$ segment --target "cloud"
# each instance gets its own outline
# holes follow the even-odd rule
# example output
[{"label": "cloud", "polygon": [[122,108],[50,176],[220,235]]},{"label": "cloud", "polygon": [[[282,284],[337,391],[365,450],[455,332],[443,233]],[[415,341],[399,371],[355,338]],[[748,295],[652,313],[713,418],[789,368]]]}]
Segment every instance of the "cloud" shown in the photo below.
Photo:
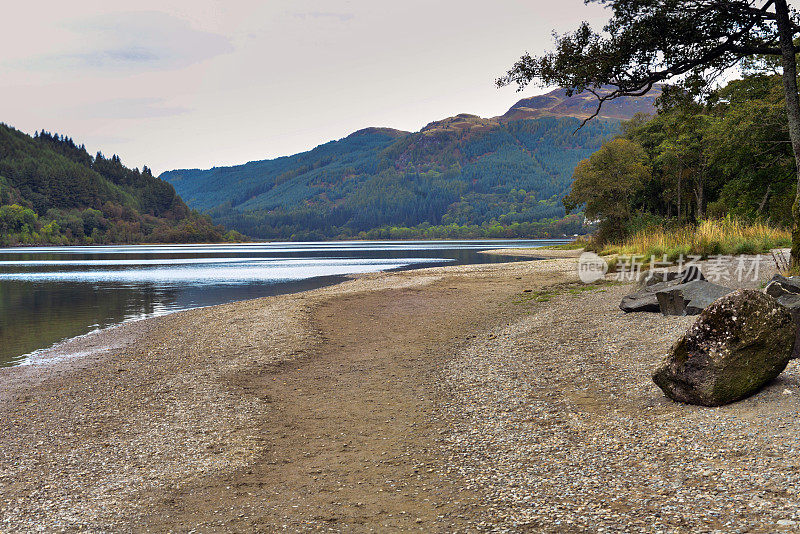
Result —
[{"label": "cloud", "polygon": [[39,55],[16,61],[17,65],[32,70],[73,70],[103,72],[122,72],[126,74],[140,71],[163,70],[178,70],[219,55],[233,52],[233,47],[229,39],[221,35],[193,28],[187,21],[164,13],[148,12],[113,13],[73,21],[63,27],[77,37],[76,43],[57,53]]},{"label": "cloud", "polygon": [[134,98],[121,98],[102,100],[73,107],[64,111],[65,115],[78,118],[91,119],[135,119],[169,117],[182,115],[193,110],[186,107],[168,105],[166,99],[154,97],[138,97]]},{"label": "cloud", "polygon": [[304,19],[335,19],[341,22],[346,22],[354,18],[354,14],[352,13],[321,12],[315,11],[310,12],[300,12],[292,13],[293,17]]}]

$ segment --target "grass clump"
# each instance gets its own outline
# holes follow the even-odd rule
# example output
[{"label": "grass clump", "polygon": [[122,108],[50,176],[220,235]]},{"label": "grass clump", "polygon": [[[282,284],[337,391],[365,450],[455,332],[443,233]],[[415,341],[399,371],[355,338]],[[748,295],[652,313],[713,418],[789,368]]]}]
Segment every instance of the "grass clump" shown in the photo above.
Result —
[{"label": "grass clump", "polygon": [[586,236],[581,236],[572,241],[572,242],[560,245],[548,246],[536,247],[538,248],[556,250],[573,250],[588,249],[591,243],[590,237]]},{"label": "grass clump", "polygon": [[616,285],[616,282],[604,280],[600,280],[589,284],[584,284],[571,282],[553,285],[544,289],[534,290],[526,290],[521,294],[518,295],[511,301],[517,305],[535,302],[548,302],[555,297],[562,295],[569,295],[577,297],[588,291],[606,291],[606,287],[612,285]]},{"label": "grass clump", "polygon": [[653,227],[638,231],[621,242],[610,244],[604,247],[601,253],[605,255],[612,254],[629,256],[640,255],[648,258],[653,256],[659,259],[666,256],[668,261],[675,261],[681,256],[697,255],[703,258],[721,255],[760,254],[767,253],[772,249],[791,246],[791,232],[785,229],[775,228],[761,222],[748,223],[727,217],[722,219],[708,219],[694,225],[671,229],[660,227]]}]

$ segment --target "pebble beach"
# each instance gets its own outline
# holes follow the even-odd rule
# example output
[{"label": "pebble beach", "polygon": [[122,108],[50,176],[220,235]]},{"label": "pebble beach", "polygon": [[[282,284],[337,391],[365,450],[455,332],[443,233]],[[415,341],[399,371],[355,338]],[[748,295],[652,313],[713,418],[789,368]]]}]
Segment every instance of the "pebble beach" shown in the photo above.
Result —
[{"label": "pebble beach", "polygon": [[796,360],[769,386],[749,399],[716,409],[670,402],[650,380],[654,367],[695,318],[623,313],[616,306],[632,285],[608,280],[588,287],[577,279],[575,252],[560,258],[362,275],[341,284],[307,292],[181,312],[101,332],[57,349],[75,356],[41,364],[0,370],[0,532],[200,531],[469,532],[768,532],[800,530],[800,420],[800,370]]}]

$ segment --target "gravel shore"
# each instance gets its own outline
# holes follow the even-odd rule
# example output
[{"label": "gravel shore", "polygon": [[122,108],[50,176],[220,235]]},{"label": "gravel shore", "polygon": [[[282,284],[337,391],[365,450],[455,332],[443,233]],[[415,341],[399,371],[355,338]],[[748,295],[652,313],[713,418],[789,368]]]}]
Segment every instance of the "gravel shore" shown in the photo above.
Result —
[{"label": "gravel shore", "polygon": [[800,373],[796,359],[774,383],[752,398],[716,409],[676,404],[665,398],[649,378],[664,350],[691,325],[693,318],[638,314],[622,315],[614,306],[629,288],[615,287],[605,292],[557,298],[531,315],[495,332],[454,356],[443,371],[443,396],[452,398],[443,408],[440,419],[449,423],[443,447],[449,459],[449,469],[465,479],[465,486],[486,496],[490,513],[478,524],[492,530],[670,532],[772,532],[797,528],[800,509],[799,435]]},{"label": "gravel shore", "polygon": [[622,314],[616,306],[631,285],[608,282],[586,287],[577,281],[574,258],[504,264],[451,267],[373,274],[324,289],[183,312],[103,332],[62,350],[88,354],[52,363],[0,370],[0,530],[11,532],[50,531],[388,531],[512,531],[771,532],[797,529],[800,524],[800,465],[798,461],[800,370],[794,360],[777,381],[750,399],[720,408],[687,407],[667,400],[649,378],[654,366],[694,319],[650,314]]}]

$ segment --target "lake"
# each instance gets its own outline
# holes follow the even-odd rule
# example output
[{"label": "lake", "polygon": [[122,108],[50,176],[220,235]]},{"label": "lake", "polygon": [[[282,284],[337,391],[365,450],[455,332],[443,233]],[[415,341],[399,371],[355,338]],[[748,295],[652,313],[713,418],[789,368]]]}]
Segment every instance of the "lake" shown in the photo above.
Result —
[{"label": "lake", "polygon": [[224,245],[162,245],[12,248],[0,249],[0,366],[25,364],[31,352],[50,347],[60,341],[128,321],[199,307],[311,289],[334,283],[349,274],[442,265],[505,262],[515,258],[479,254],[481,250],[511,247],[534,247],[567,242],[563,240],[484,240],[480,241],[423,241],[276,243]]}]

